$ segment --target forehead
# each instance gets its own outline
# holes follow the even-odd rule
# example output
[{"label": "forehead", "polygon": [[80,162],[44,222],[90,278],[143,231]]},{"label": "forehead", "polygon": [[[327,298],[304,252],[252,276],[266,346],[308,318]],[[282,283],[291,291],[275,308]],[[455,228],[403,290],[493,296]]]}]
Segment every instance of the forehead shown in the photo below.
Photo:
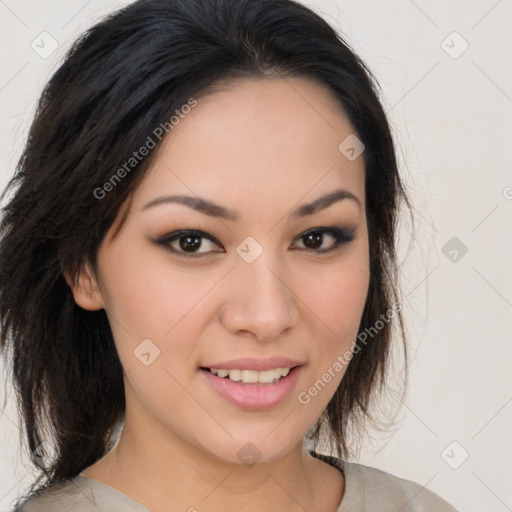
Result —
[{"label": "forehead", "polygon": [[242,208],[258,196],[262,204],[266,201],[295,201],[308,194],[312,197],[341,185],[349,189],[364,201],[364,156],[351,161],[338,150],[340,143],[355,132],[340,103],[326,87],[312,80],[294,77],[288,78],[258,80],[240,79],[226,83],[197,97],[197,105],[181,115],[160,148],[151,168],[134,195],[134,207],[139,207],[157,194],[168,192],[195,194],[205,197],[225,197],[231,195],[231,203]]}]

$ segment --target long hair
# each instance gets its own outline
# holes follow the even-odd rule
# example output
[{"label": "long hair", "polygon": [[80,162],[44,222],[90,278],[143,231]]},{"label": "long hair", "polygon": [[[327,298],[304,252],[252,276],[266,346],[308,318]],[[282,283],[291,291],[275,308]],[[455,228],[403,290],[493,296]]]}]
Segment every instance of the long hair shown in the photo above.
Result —
[{"label": "long hair", "polygon": [[[121,365],[105,311],[87,311],[77,306],[62,273],[66,270],[73,278],[86,260],[95,268],[97,250],[108,229],[147,171],[162,140],[155,137],[155,128],[168,125],[173,114],[188,102],[223,81],[240,78],[308,77],[329,88],[342,106],[364,147],[366,204],[370,252],[370,284],[359,331],[371,328],[399,299],[395,232],[400,203],[409,204],[398,170],[392,133],[379,98],[378,83],[365,65],[326,21],[303,5],[291,0],[139,0],[107,17],[81,35],[45,87],[22,154],[6,191],[12,194],[3,211],[0,227],[0,342],[15,389],[26,440],[40,471],[37,482],[42,488],[73,477],[102,457],[110,448],[124,417],[125,400]],[[346,436],[348,426],[371,416],[370,405],[385,382],[390,357],[392,325],[398,320],[404,351],[407,343],[401,314],[399,310],[351,360],[342,381],[314,429],[307,434],[315,443],[324,425],[340,456],[351,458],[351,449]],[[146,144],[150,136],[157,148],[127,167],[133,153]]]}]

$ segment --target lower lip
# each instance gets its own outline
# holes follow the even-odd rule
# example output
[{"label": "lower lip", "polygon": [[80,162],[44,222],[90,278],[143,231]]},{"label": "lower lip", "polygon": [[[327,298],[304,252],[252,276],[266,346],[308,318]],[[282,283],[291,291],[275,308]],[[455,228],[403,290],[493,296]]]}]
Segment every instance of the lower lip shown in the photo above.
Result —
[{"label": "lower lip", "polygon": [[248,384],[233,381],[228,378],[223,378],[215,375],[208,370],[200,369],[201,372],[212,386],[214,390],[230,403],[240,408],[248,410],[262,410],[272,408],[287,398],[296,386],[302,367],[300,366],[292,369],[289,374],[274,383],[262,384],[258,383]]}]

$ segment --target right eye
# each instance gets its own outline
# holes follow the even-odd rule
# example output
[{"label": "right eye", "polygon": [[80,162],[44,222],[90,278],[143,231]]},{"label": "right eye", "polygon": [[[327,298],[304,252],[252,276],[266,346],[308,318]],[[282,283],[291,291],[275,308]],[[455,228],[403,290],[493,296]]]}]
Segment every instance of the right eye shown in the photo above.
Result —
[{"label": "right eye", "polygon": [[208,249],[214,246],[221,247],[214,237],[204,232],[196,230],[180,230],[168,234],[158,239],[156,243],[163,246],[172,252],[181,256],[190,257],[196,257],[215,252],[225,252],[224,249],[216,250],[210,250]]}]

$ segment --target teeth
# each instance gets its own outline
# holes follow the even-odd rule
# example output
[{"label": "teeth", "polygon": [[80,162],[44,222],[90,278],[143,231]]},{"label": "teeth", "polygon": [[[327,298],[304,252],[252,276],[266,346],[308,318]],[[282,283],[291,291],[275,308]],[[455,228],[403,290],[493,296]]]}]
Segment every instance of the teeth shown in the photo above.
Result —
[{"label": "teeth", "polygon": [[227,375],[229,379],[237,382],[241,380],[242,378],[241,371],[239,370],[221,370],[228,373],[227,374]]},{"label": "teeth", "polygon": [[242,370],[241,374],[242,382],[247,383],[257,383],[259,380],[259,371]]},{"label": "teeth", "polygon": [[261,383],[270,383],[272,382],[277,378],[275,370],[271,369],[266,371],[255,372],[253,372],[257,374],[258,380]]},{"label": "teeth", "polygon": [[210,372],[220,377],[226,377],[233,381],[237,382],[241,381],[244,383],[271,383],[278,380],[283,377],[287,376],[292,369],[288,367],[283,368],[277,368],[264,371],[241,370],[235,369],[231,370],[223,369],[210,369]]}]

